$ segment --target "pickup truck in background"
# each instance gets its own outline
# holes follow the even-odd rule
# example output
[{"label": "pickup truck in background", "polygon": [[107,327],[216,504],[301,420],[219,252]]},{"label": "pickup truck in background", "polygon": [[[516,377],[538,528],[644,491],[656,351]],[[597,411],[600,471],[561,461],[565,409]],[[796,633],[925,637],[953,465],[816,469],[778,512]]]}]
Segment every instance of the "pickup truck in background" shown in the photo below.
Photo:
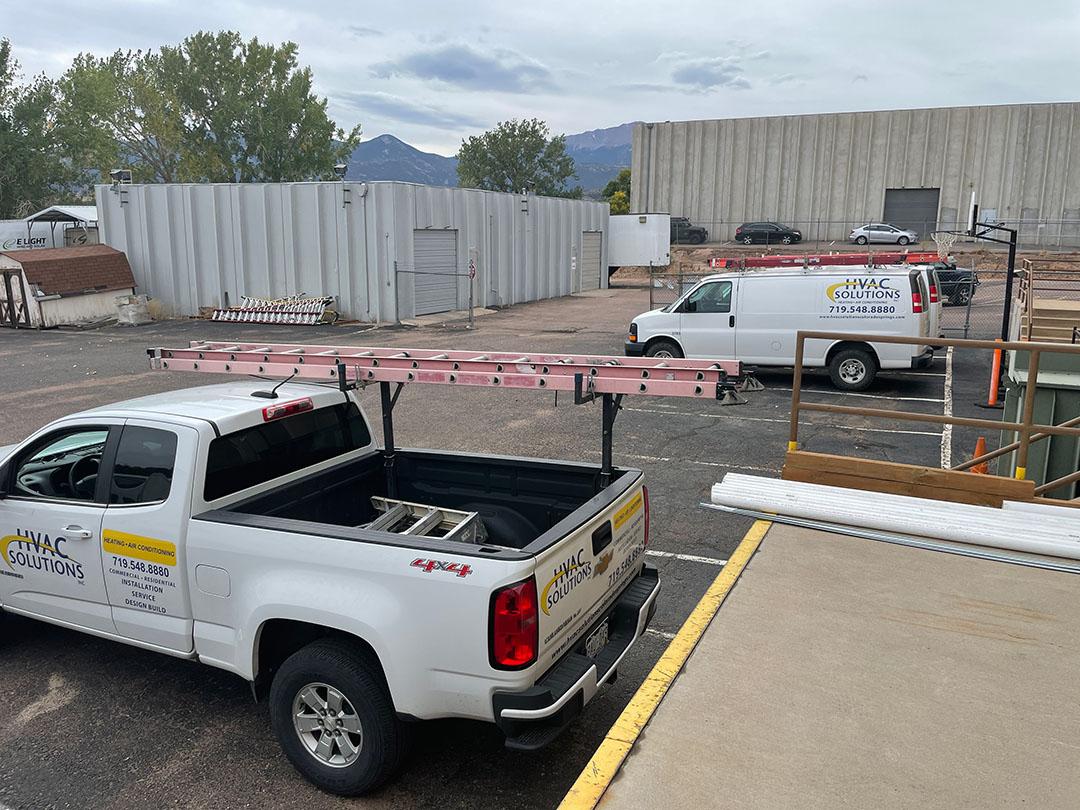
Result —
[{"label": "pickup truck in background", "polygon": [[256,380],[194,388],[140,398],[64,417],[0,452],[0,606],[2,610],[228,670],[255,684],[257,694],[268,695],[273,729],[292,765],[320,788],[343,795],[363,793],[390,779],[404,758],[410,721],[455,717],[495,722],[512,748],[533,749],[550,742],[616,674],[620,663],[652,618],[659,586],[657,571],[643,563],[648,536],[648,498],[641,471],[616,468],[608,484],[598,465],[420,450],[383,451],[376,445],[356,394],[314,384],[285,383],[273,399]]}]

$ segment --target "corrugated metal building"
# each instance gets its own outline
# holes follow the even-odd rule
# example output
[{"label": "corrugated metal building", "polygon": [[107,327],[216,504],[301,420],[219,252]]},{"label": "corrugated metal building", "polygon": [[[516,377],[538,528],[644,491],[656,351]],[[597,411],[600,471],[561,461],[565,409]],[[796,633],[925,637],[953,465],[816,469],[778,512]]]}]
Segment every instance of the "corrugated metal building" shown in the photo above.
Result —
[{"label": "corrugated metal building", "polygon": [[345,319],[385,322],[469,306],[469,259],[475,261],[475,306],[498,306],[555,297],[607,286],[606,239],[609,205],[603,203],[391,182],[354,183],[313,182],[273,184],[183,184],[98,186],[96,193],[104,242],[127,253],[141,292],[157,297],[173,315],[193,315],[201,308],[238,304],[241,295],[276,298],[300,293],[337,296],[337,309]]},{"label": "corrugated metal building", "polygon": [[976,190],[984,221],[1020,222],[1021,236],[1028,243],[1080,245],[1080,102],[925,109],[636,124],[633,133],[631,210],[667,212],[709,226],[711,242],[731,238],[736,225],[747,221],[772,220],[803,229],[806,238],[843,239],[853,225],[884,221],[915,228],[921,233],[964,225],[971,192]]}]

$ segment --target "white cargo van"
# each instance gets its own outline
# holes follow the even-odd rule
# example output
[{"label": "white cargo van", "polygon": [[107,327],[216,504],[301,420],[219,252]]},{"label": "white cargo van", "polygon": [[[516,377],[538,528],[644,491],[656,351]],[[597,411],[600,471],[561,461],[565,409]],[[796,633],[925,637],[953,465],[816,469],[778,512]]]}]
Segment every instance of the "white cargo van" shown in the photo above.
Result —
[{"label": "white cargo van", "polygon": [[[637,316],[631,324],[625,347],[626,355],[732,359],[759,366],[790,366],[794,364],[796,332],[800,330],[830,331],[930,338],[929,292],[922,273],[908,264],[870,267],[841,266],[805,268],[787,268],[722,273],[706,277],[669,306]],[[862,390],[870,386],[879,369],[907,369],[928,366],[934,358],[930,345],[915,346],[870,342],[807,340],[803,366],[828,368],[834,386],[846,390]]]}]

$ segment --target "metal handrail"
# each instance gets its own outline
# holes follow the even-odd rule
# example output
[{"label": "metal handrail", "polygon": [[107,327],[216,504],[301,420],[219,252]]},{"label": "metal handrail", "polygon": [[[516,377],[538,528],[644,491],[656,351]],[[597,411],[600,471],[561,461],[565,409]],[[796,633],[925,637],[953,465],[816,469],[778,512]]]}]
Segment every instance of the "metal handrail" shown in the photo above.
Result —
[{"label": "metal handrail", "polygon": [[[935,344],[944,347],[1025,351],[1030,355],[1021,422],[1002,422],[985,419],[917,413],[876,408],[807,403],[801,402],[801,388],[806,339],[817,339],[922,346],[927,338],[821,331],[799,331],[797,335],[788,449],[798,450],[799,415],[804,410],[947,425],[953,425],[1014,432],[1020,435],[1013,449],[996,452],[994,457],[1013,451],[1017,453],[1015,476],[1018,480],[1026,480],[1026,468],[1030,445],[1035,439],[1051,435],[1080,436],[1080,427],[1072,427],[1076,420],[1058,425],[1044,425],[1033,422],[1034,403],[1041,354],[1045,352],[1080,355],[1080,345],[1032,342],[946,338],[935,339]],[[987,454],[972,461],[981,462],[991,455]],[[1055,487],[1072,481],[1051,482]]]}]

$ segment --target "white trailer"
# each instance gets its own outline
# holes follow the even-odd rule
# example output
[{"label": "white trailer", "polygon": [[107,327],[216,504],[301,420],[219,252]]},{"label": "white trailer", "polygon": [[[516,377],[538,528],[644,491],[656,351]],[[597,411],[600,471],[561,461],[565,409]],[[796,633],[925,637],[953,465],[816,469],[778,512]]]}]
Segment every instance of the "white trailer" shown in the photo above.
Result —
[{"label": "white trailer", "polygon": [[641,214],[614,215],[609,218],[608,271],[609,276],[621,267],[630,266],[667,267],[670,263],[670,214]]}]

